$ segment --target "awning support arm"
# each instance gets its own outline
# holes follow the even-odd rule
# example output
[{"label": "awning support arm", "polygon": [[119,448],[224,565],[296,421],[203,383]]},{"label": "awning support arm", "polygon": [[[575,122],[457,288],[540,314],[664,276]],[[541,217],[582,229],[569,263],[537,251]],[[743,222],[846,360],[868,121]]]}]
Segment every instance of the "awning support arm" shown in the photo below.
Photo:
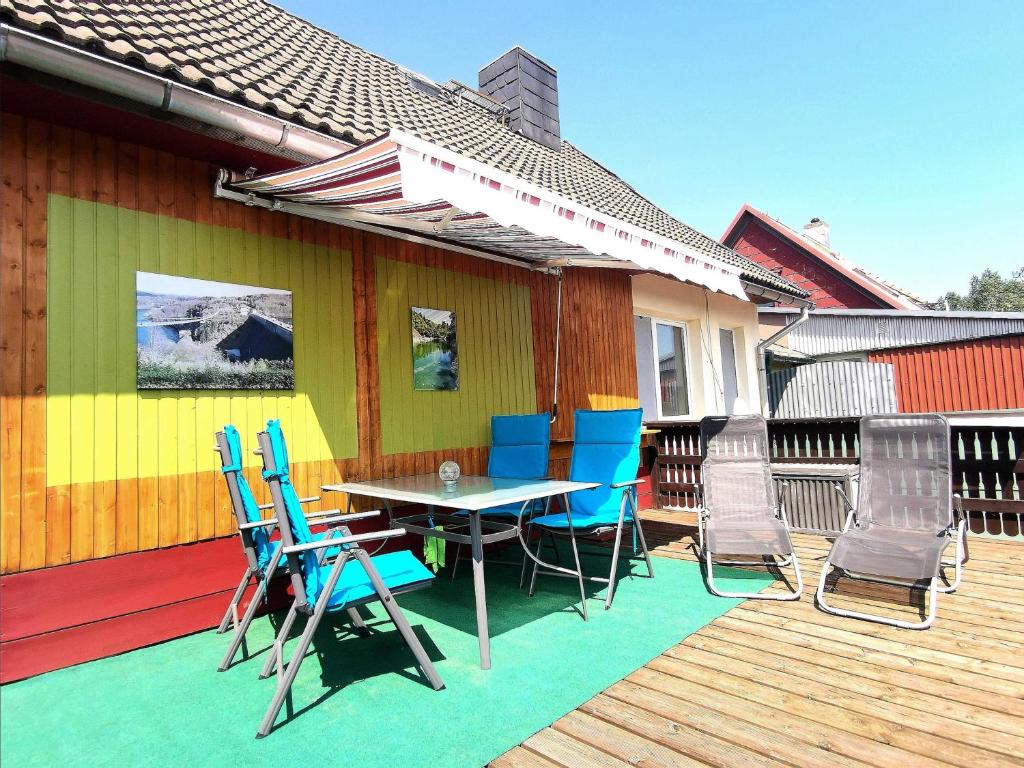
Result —
[{"label": "awning support arm", "polygon": [[560,324],[562,300],[562,291],[563,273],[561,268],[556,268],[556,272],[558,281],[557,288],[556,313],[556,334],[555,343],[554,368],[553,401],[551,423],[556,422],[558,415],[558,393],[559,371],[560,331]]}]

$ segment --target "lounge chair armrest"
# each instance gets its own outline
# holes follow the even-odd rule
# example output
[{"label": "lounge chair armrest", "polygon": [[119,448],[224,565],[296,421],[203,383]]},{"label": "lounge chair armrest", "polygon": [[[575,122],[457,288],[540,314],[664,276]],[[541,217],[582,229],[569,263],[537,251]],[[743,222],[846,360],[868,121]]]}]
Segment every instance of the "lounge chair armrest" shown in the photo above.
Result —
[{"label": "lounge chair armrest", "polygon": [[[312,517],[307,517],[307,522],[317,525],[321,525],[339,523],[343,523],[356,520],[365,519],[378,516],[380,512],[374,511],[357,513],[347,514],[336,514],[332,516]],[[333,511],[338,513],[338,510]]]},{"label": "lounge chair armrest", "polygon": [[[309,497],[299,498],[298,501],[300,504],[311,503],[320,500],[321,496],[313,496]],[[258,505],[258,508],[262,510],[265,509],[269,509],[274,506],[273,501],[262,505]]]},{"label": "lounge chair armrest", "polygon": [[277,525],[278,521],[277,518],[270,518],[263,520],[243,523],[238,526],[240,530],[248,530],[263,527],[269,527]]},{"label": "lounge chair armrest", "polygon": [[855,511],[855,507],[844,490],[841,483],[835,482],[833,485],[837,493],[845,504],[849,512]]},{"label": "lounge chair armrest", "polygon": [[360,534],[324,539],[286,547],[282,550],[284,555],[294,554],[317,549],[326,548],[398,536],[403,536],[407,533],[404,528],[399,528]]},{"label": "lounge chair armrest", "polygon": [[966,517],[963,509],[962,498],[959,493],[952,494],[953,506],[955,514],[954,524],[957,525]]},{"label": "lounge chair armrest", "polygon": [[646,481],[641,478],[637,478],[637,479],[615,483],[610,484],[610,489],[617,489],[626,487],[635,486],[634,487]]},{"label": "lounge chair armrest", "polygon": [[318,518],[330,516],[341,516],[341,519],[363,519],[378,516],[381,514],[379,510],[368,510],[363,512],[353,513],[342,513],[340,509],[333,509],[322,511],[309,513],[305,515],[307,521],[315,521],[319,522]]}]

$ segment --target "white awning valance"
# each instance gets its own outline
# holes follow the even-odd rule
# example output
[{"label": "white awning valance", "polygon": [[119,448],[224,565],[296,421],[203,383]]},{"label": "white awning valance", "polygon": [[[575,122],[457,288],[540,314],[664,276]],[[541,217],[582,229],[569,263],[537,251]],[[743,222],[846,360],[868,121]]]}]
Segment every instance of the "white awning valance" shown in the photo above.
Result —
[{"label": "white awning valance", "polygon": [[295,205],[324,206],[349,214],[356,220],[425,233],[436,238],[529,262],[560,266],[625,266],[662,273],[746,300],[737,268],[714,259],[688,245],[668,239],[583,206],[522,179],[394,129],[386,135],[329,160],[256,178],[236,180],[228,186],[246,193]]}]

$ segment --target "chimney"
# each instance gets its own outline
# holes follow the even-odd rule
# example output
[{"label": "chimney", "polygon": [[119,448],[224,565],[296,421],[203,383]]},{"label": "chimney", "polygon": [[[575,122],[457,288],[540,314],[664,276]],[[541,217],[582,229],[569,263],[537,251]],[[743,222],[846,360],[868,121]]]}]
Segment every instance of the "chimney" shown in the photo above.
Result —
[{"label": "chimney", "polygon": [[479,71],[479,90],[509,108],[510,128],[556,151],[560,149],[560,131],[558,109],[557,75],[554,69],[522,48],[516,46]]},{"label": "chimney", "polygon": [[811,219],[809,223],[803,226],[803,234],[810,239],[822,245],[831,250],[829,235],[829,224],[820,218],[815,217]]}]

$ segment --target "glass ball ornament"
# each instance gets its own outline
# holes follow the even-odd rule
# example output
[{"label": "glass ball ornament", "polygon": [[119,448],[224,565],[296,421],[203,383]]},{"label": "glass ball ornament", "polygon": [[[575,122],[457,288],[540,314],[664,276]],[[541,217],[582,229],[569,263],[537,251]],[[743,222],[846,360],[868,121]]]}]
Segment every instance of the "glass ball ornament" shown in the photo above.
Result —
[{"label": "glass ball ornament", "polygon": [[440,466],[437,474],[447,489],[452,489],[456,486],[461,474],[461,470],[458,464],[454,461],[450,460],[446,460]]}]

